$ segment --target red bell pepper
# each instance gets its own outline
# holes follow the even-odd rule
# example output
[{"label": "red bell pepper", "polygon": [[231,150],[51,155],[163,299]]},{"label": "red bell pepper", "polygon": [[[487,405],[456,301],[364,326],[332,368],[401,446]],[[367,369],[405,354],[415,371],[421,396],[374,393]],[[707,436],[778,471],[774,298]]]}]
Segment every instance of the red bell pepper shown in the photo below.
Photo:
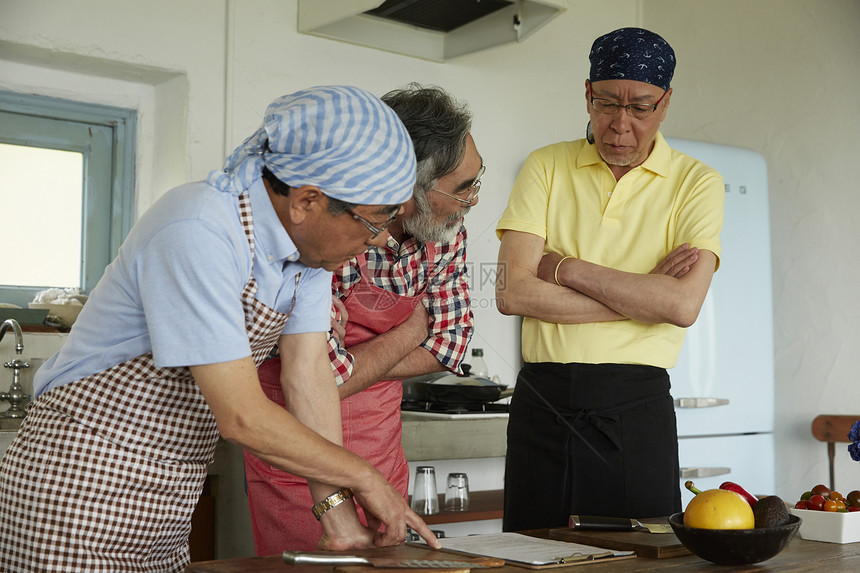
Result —
[{"label": "red bell pepper", "polygon": [[743,487],[733,482],[728,482],[728,481],[721,484],[719,488],[720,489],[734,492],[740,495],[744,500],[748,502],[751,507],[754,507],[758,500],[755,496],[746,491]]}]

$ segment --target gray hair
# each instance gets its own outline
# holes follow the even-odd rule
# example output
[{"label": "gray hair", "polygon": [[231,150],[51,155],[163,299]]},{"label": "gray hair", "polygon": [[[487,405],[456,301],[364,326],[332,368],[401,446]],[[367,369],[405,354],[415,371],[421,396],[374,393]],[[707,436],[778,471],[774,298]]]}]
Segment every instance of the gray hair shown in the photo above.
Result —
[{"label": "gray hair", "polygon": [[416,192],[425,193],[435,186],[438,179],[454,171],[461,161],[465,153],[466,137],[470,133],[472,117],[467,105],[458,101],[440,87],[412,83],[400,88],[389,92],[380,98],[393,109],[404,124],[412,140],[418,162],[416,184]]},{"label": "gray hair", "polygon": [[[276,177],[265,165],[262,169],[262,176],[270,185],[274,193],[285,197],[289,195],[291,187]],[[328,201],[327,211],[333,216],[337,216],[358,206],[355,204],[331,197],[327,195]],[[399,209],[399,205],[395,206]]]}]

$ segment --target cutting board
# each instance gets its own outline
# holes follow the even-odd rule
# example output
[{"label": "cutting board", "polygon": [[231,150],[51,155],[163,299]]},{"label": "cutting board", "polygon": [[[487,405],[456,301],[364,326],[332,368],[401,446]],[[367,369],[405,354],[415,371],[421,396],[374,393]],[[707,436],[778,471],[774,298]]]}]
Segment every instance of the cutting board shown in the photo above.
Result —
[{"label": "cutting board", "polygon": [[375,568],[371,566],[334,566],[335,573],[385,573],[389,572],[394,573],[470,573],[471,569],[467,567],[463,568]]},{"label": "cutting board", "polygon": [[568,528],[549,529],[550,539],[572,542],[610,549],[634,551],[637,556],[651,558],[664,558],[685,555],[690,553],[680,542],[674,533],[657,534],[635,531],[587,531]]}]

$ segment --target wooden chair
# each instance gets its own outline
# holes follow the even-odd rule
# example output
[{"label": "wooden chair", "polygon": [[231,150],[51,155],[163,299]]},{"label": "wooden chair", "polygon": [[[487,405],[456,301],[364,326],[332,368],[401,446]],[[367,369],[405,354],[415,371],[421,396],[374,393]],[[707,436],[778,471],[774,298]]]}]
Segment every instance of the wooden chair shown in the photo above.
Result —
[{"label": "wooden chair", "polygon": [[860,419],[859,415],[819,415],[812,421],[812,433],[814,437],[820,441],[827,443],[827,451],[829,462],[829,486],[831,490],[835,489],[834,467],[835,451],[835,443],[840,442],[845,443],[849,443],[848,434],[853,424]]}]

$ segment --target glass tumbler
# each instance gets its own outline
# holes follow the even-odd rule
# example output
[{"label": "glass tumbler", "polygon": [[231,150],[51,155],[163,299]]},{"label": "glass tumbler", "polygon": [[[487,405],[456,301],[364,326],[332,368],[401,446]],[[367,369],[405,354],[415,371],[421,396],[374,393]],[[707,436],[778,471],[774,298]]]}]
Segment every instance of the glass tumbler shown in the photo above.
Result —
[{"label": "glass tumbler", "polygon": [[439,503],[435,472],[434,466],[420,466],[416,468],[416,473],[411,506],[413,510],[420,515],[431,515],[439,513]]},{"label": "glass tumbler", "polygon": [[447,485],[444,508],[448,511],[468,511],[470,502],[468,478],[465,473],[449,473],[447,479]]}]

